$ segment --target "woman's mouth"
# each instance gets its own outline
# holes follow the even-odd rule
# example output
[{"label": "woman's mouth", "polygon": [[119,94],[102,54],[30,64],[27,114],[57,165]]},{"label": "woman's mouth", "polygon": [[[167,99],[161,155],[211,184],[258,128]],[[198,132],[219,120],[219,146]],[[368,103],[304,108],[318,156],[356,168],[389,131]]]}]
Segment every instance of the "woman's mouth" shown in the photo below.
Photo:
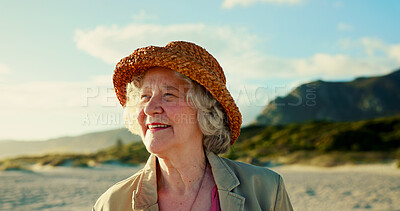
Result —
[{"label": "woman's mouth", "polygon": [[152,131],[156,131],[164,129],[171,127],[170,125],[159,123],[150,123],[152,124],[147,124],[147,129],[151,130]]}]

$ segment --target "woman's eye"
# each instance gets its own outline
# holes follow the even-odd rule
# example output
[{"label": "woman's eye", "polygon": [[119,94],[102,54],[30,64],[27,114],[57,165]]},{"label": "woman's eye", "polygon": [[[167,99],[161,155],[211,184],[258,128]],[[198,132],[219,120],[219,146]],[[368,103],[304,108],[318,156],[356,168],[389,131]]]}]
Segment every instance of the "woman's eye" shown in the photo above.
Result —
[{"label": "woman's eye", "polygon": [[170,93],[165,93],[164,96],[176,96],[174,94]]},{"label": "woman's eye", "polygon": [[142,94],[140,97],[140,99],[145,100],[145,99],[149,99],[150,97],[150,95]]},{"label": "woman's eye", "polygon": [[163,98],[168,102],[173,101],[178,98],[176,94],[168,92],[163,94]]},{"label": "woman's eye", "polygon": [[168,93],[164,93],[163,97],[164,95],[164,98],[171,99],[178,98],[178,95],[174,93],[166,92]]}]

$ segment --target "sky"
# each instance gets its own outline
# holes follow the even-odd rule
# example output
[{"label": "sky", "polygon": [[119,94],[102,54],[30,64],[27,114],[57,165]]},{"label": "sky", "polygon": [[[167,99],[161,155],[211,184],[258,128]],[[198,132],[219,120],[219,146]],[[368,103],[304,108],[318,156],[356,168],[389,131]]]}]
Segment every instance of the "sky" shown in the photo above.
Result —
[{"label": "sky", "polygon": [[327,0],[214,0],[192,1],[182,0],[158,1],[154,0],[142,1],[71,0],[67,1],[41,0],[34,1],[22,0],[8,1],[0,0],[0,140],[10,139],[21,140],[42,140],[63,136],[72,136],[96,131],[109,130],[123,127],[122,110],[113,92],[112,75],[117,62],[138,48],[150,45],[165,46],[169,41],[180,40],[191,41],[205,48],[216,57],[223,68],[227,78],[227,85],[243,116],[243,125],[250,124],[274,97],[286,95],[298,85],[315,80],[348,81],[357,77],[387,74],[400,68],[400,0],[355,0],[349,1]]}]

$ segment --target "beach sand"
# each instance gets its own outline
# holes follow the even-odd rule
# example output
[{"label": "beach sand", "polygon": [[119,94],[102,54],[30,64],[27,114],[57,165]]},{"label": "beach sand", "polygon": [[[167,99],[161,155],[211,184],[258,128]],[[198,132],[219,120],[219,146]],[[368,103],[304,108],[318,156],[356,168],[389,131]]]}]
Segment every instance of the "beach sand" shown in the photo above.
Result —
[{"label": "beach sand", "polygon": [[389,211],[400,210],[400,170],[393,164],[381,164],[359,165],[345,166],[325,168],[321,167],[299,166],[284,166],[272,168],[275,171],[279,173],[283,176],[286,186],[288,192],[295,210],[304,210],[308,211],[317,210],[387,210]]},{"label": "beach sand", "polygon": [[[288,192],[295,210],[305,211],[324,210],[400,210],[400,169],[396,169],[394,164],[379,164],[375,165],[363,165],[326,168],[290,165],[270,168],[283,176]],[[98,197],[109,187],[116,182],[128,177],[137,171],[141,167],[105,166],[91,168],[72,168],[68,167],[42,168],[37,169],[33,172],[25,171],[9,171],[0,173],[0,210],[49,210],[53,211],[74,210],[90,210]]]}]

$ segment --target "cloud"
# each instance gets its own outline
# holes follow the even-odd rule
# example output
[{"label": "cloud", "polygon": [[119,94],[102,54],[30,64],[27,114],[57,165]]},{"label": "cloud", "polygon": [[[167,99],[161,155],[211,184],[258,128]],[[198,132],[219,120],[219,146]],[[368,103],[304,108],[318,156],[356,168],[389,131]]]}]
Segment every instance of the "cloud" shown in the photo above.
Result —
[{"label": "cloud", "polygon": [[340,31],[352,31],[354,29],[353,26],[350,25],[345,23],[339,23],[337,27],[337,30]]},{"label": "cloud", "polygon": [[363,38],[362,40],[361,38],[361,43],[364,48],[366,53],[369,55],[375,55],[375,54],[380,52],[397,61],[398,62],[400,62],[400,44],[394,44],[392,45],[384,43],[382,40],[375,38]]},{"label": "cloud", "polygon": [[388,54],[390,57],[396,59],[400,64],[400,44],[395,45],[391,46],[388,49]]},{"label": "cloud", "polygon": [[377,38],[365,37],[357,40],[345,39],[340,40],[338,43],[344,50],[349,51],[357,52],[355,55],[351,56],[345,52],[334,55],[322,53],[318,53],[309,58],[301,58],[294,61],[294,68],[299,76],[302,75],[308,75],[310,76],[315,75],[328,80],[332,79],[349,78],[362,75],[363,76],[385,74],[400,66],[400,44],[388,44]]},{"label": "cloud", "polygon": [[210,30],[204,24],[192,24],[170,25],[166,26],[154,24],[131,24],[124,27],[115,26],[101,26],[97,27],[93,30],[85,31],[81,30],[77,30],[75,34],[75,40],[78,48],[97,58],[98,58],[110,64],[116,64],[119,59],[131,53],[134,49],[145,46],[152,45],[162,46],[171,40],[175,40],[190,39],[199,41],[202,35],[206,34]]},{"label": "cloud", "polygon": [[301,3],[304,0],[224,0],[222,7],[225,8],[229,9],[234,7],[237,6],[249,6],[253,4],[260,3],[266,3],[281,4],[285,4],[292,5]]},{"label": "cloud", "polygon": [[366,57],[351,57],[347,55],[341,54],[334,55],[326,54],[319,53],[309,58],[303,59],[294,60],[293,63],[294,69],[297,73],[294,75],[305,76],[312,76],[328,80],[346,78],[357,76],[361,76],[374,75],[380,74],[387,73],[392,70],[395,64],[390,58],[382,58],[370,56]]},{"label": "cloud", "polygon": [[[199,24],[182,24],[168,25],[146,24],[131,24],[123,27],[115,26],[99,26],[92,30],[77,30],[74,38],[78,48],[95,57],[100,59],[109,64],[116,64],[122,58],[130,54],[134,49],[145,46],[152,45],[163,46],[172,40],[184,40],[194,42],[204,47],[217,58],[222,63],[227,65],[226,69],[229,74],[233,74],[242,73],[244,67],[249,69],[249,63],[254,66],[263,63],[263,61],[272,59],[265,58],[262,53],[256,50],[256,45],[263,41],[256,36],[251,34],[244,28],[233,28],[225,26]],[[252,68],[249,70],[252,75],[256,74],[261,67],[257,67],[257,71]],[[246,63],[242,62],[246,60]]]},{"label": "cloud", "polygon": [[374,38],[364,38],[360,39],[361,46],[363,47],[366,54],[371,56],[376,55],[374,54],[378,51],[382,51],[385,52],[387,47],[380,39]]}]

